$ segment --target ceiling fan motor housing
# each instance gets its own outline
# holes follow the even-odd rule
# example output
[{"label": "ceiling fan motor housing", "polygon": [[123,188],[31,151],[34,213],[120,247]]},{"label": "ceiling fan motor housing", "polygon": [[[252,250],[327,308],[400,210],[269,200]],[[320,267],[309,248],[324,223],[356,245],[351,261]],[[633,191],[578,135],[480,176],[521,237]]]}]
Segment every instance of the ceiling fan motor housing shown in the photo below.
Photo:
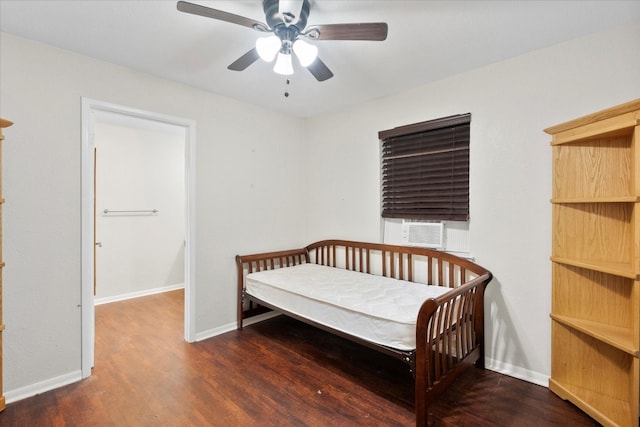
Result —
[{"label": "ceiling fan motor housing", "polygon": [[280,0],[263,0],[263,8],[268,26],[272,29],[275,30],[277,26],[283,24],[287,26],[293,25],[297,27],[300,33],[306,26],[310,10],[310,5],[309,0],[304,0],[301,7],[297,21],[294,22],[295,16],[294,11],[286,11],[281,14],[280,7]]},{"label": "ceiling fan motor housing", "polygon": [[310,10],[310,5],[308,0],[303,1],[298,20],[291,11],[280,12],[280,0],[263,0],[263,6],[266,20],[268,25],[276,36],[281,40],[281,46],[280,53],[287,54],[291,54],[293,44],[305,28]]}]

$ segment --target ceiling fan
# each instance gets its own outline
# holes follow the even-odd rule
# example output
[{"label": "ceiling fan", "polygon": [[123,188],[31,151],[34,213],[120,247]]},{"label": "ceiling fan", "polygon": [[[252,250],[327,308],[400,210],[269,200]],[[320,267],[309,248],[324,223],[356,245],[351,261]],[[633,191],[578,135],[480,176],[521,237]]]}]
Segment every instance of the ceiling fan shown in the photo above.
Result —
[{"label": "ceiling fan", "polygon": [[388,27],[386,23],[354,23],[315,25],[306,27],[310,11],[310,0],[303,0],[298,14],[291,11],[281,11],[280,0],[263,0],[266,24],[252,19],[185,1],[177,1],[177,9],[182,12],[203,16],[244,26],[263,33],[272,33],[267,37],[258,38],[256,46],[228,66],[229,70],[242,71],[261,58],[271,63],[277,56],[274,71],[280,74],[289,75],[293,73],[292,54],[294,52],[301,65],[307,68],[318,81],[323,81],[332,77],[333,73],[317,55],[317,47],[305,40],[358,40],[383,41],[387,38]]}]

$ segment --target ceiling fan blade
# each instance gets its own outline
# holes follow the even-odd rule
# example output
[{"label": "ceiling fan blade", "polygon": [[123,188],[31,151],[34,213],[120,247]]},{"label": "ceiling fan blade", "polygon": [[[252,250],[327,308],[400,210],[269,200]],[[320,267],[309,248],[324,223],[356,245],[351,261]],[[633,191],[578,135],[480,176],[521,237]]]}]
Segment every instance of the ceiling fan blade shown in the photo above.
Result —
[{"label": "ceiling fan blade", "polygon": [[312,64],[307,67],[313,76],[319,81],[323,81],[327,80],[333,76],[333,74],[323,61],[322,62],[318,56]]},{"label": "ceiling fan blade", "polygon": [[382,41],[387,38],[388,26],[386,23],[349,23],[345,24],[338,24],[316,25],[310,27],[303,32],[310,38],[317,40],[357,40]]},{"label": "ceiling fan blade", "polygon": [[179,11],[192,14],[211,18],[240,25],[254,29],[263,30],[261,31],[268,30],[268,28],[265,24],[255,20],[230,13],[207,7],[184,1],[177,1],[177,8]]},{"label": "ceiling fan blade", "polygon": [[256,48],[253,48],[239,58],[227,67],[229,70],[238,71],[242,71],[259,59],[259,55],[257,52]]}]

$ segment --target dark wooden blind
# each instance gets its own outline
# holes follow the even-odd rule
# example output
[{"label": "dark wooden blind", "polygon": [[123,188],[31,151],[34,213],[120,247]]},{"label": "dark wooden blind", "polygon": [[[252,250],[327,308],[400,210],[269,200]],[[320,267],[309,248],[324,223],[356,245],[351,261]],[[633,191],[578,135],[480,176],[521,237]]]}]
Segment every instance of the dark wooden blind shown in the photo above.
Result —
[{"label": "dark wooden blind", "polygon": [[379,138],[382,142],[382,216],[388,218],[465,221],[469,219],[469,151],[471,114],[468,113],[414,124],[379,132]]}]

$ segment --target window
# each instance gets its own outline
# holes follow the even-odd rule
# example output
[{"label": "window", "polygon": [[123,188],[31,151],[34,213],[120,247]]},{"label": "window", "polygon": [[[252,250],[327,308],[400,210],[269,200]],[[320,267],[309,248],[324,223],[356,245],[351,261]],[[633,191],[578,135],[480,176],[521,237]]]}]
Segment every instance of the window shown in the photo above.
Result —
[{"label": "window", "polygon": [[466,113],[404,126],[379,132],[379,138],[382,142],[382,217],[411,219],[465,221],[469,220],[469,150],[471,113]]}]

